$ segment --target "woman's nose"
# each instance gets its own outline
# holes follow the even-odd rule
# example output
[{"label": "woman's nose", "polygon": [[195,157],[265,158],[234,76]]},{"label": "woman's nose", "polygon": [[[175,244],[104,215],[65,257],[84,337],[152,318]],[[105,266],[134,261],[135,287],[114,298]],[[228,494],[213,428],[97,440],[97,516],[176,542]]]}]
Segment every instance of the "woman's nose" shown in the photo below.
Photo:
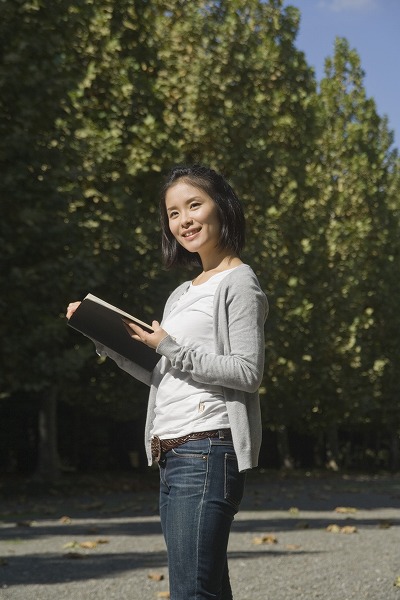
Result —
[{"label": "woman's nose", "polygon": [[182,227],[189,227],[193,222],[193,218],[188,214],[186,215],[182,215],[182,218],[181,223]]}]

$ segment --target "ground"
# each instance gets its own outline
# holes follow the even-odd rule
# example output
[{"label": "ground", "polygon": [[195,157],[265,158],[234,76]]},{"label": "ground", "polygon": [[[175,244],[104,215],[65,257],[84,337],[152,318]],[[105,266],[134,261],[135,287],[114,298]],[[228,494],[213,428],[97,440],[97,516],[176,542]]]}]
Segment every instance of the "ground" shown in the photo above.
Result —
[{"label": "ground", "polygon": [[[245,500],[233,526],[229,549],[229,563],[235,600],[400,600],[400,475],[378,475],[311,473],[284,473],[259,471],[249,474]],[[0,488],[0,600],[94,599],[99,600],[151,600],[168,597],[167,559],[157,511],[157,472],[150,470],[143,474],[97,474],[93,476],[67,476],[56,485],[44,487],[27,481],[4,479]]]}]

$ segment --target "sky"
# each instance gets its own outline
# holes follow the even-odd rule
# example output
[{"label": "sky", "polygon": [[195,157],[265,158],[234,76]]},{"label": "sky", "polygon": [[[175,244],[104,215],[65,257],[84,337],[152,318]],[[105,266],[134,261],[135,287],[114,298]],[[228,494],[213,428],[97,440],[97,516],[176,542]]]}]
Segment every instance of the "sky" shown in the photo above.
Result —
[{"label": "sky", "polygon": [[284,0],[284,6],[291,5],[300,9],[301,16],[300,27],[295,46],[304,52],[308,64],[313,67],[318,81],[323,77],[325,58],[333,55],[335,37],[343,37],[347,39],[351,48],[356,50],[361,60],[361,66],[365,74],[364,85],[368,97],[373,97],[376,103],[378,114],[382,117],[386,115],[389,121],[389,128],[395,133],[394,145],[400,149],[400,0]]}]

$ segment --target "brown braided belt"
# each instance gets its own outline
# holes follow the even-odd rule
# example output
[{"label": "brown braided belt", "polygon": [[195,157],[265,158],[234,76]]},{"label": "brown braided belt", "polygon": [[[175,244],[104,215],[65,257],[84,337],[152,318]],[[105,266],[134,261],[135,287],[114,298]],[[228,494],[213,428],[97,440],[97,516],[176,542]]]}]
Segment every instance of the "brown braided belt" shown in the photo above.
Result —
[{"label": "brown braided belt", "polygon": [[223,440],[232,440],[231,429],[221,429],[219,430],[215,430],[203,432],[195,432],[181,437],[169,439],[161,439],[157,436],[154,436],[151,440],[151,451],[153,460],[157,462],[161,459],[162,454],[185,443],[190,440],[201,440],[209,437],[213,438],[217,437]]}]

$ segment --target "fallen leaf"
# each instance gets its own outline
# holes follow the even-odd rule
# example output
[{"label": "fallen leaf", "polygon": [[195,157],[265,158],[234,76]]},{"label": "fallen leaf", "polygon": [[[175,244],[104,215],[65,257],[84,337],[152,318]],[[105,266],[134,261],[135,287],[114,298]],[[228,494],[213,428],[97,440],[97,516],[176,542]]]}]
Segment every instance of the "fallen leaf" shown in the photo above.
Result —
[{"label": "fallen leaf", "polygon": [[31,521],[28,520],[24,521],[20,521],[16,523],[16,526],[19,527],[31,527],[35,525],[36,523],[35,521]]},{"label": "fallen leaf", "polygon": [[70,524],[72,521],[73,520],[69,517],[67,516],[63,516],[60,518],[60,522],[63,524]]},{"label": "fallen leaf", "polygon": [[331,533],[337,533],[350,534],[357,533],[357,528],[354,526],[347,525],[347,526],[340,527],[339,525],[335,524],[330,524],[325,530]]},{"label": "fallen leaf", "polygon": [[86,549],[92,549],[98,546],[96,541],[83,541],[83,542],[78,543],[79,547]]},{"label": "fallen leaf", "polygon": [[343,514],[354,513],[355,513],[359,510],[357,508],[351,507],[347,507],[339,506],[334,509],[335,512]]},{"label": "fallen leaf", "polygon": [[301,548],[301,546],[297,544],[288,544],[284,547],[288,550],[291,551],[297,550]]},{"label": "fallen leaf", "polygon": [[164,579],[164,575],[162,573],[150,572],[152,573],[148,573],[148,578],[155,581],[161,581]]},{"label": "fallen leaf", "polygon": [[101,538],[100,538],[96,540],[91,540],[79,542],[75,540],[71,542],[66,543],[63,547],[64,549],[73,548],[93,549],[97,547],[98,545],[103,544],[109,543],[109,540]]},{"label": "fallen leaf", "polygon": [[266,534],[261,536],[255,537],[253,539],[253,543],[258,545],[265,544],[270,544],[268,545],[277,544],[278,540],[276,536],[272,534]]},{"label": "fallen leaf", "polygon": [[357,528],[354,526],[347,525],[342,527],[340,533],[347,534],[352,534],[357,533]]},{"label": "fallen leaf", "polygon": [[92,540],[84,541],[79,543],[79,546],[86,549],[92,549],[96,547],[101,544],[104,544],[109,543],[109,540],[100,538],[96,540]]},{"label": "fallen leaf", "polygon": [[393,585],[396,587],[400,587],[400,576],[398,577],[397,577]]},{"label": "fallen leaf", "polygon": [[80,547],[79,546],[78,542],[74,541],[73,542],[69,542],[63,545],[64,550],[65,549],[72,548]]},{"label": "fallen leaf", "polygon": [[158,598],[164,598],[169,599],[170,597],[170,593],[168,592],[158,592],[157,595]]},{"label": "fallen leaf", "polygon": [[330,524],[325,530],[331,533],[340,533],[340,528],[339,526],[334,524]]},{"label": "fallen leaf", "polygon": [[300,511],[299,510],[297,507],[292,507],[289,509],[289,513],[293,515],[298,515]]},{"label": "fallen leaf", "polygon": [[393,526],[393,522],[389,521],[381,521],[379,524],[379,528],[382,529],[388,529]]}]

